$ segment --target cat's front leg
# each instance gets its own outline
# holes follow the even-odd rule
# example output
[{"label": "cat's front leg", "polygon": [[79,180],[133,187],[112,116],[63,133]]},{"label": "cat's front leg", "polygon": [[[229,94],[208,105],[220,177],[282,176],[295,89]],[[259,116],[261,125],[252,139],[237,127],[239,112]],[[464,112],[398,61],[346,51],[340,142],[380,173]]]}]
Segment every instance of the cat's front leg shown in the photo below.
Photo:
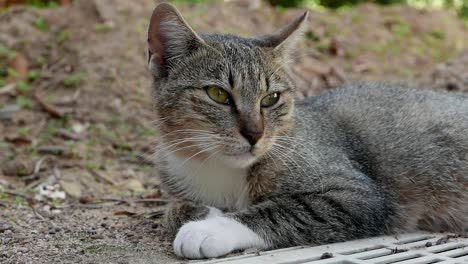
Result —
[{"label": "cat's front leg", "polygon": [[167,231],[169,231],[170,235],[174,237],[181,226],[188,222],[193,221],[207,219],[221,215],[222,215],[222,211],[216,208],[207,206],[201,204],[186,200],[176,200],[171,203],[166,211],[164,225]]},{"label": "cat's front leg", "polygon": [[207,258],[223,256],[235,250],[251,248],[264,249],[288,247],[299,245],[314,245],[337,242],[381,234],[385,233],[390,225],[392,209],[379,192],[375,192],[370,188],[362,189],[355,188],[338,188],[316,193],[298,193],[275,197],[242,211],[230,213],[199,221],[192,221],[182,226],[178,233],[174,242],[174,251],[179,256],[189,258]]},{"label": "cat's front leg", "polygon": [[208,218],[204,220],[190,222],[182,226],[177,235],[173,245],[176,255],[190,259],[209,258],[223,256],[235,250],[251,248],[264,249],[268,247],[264,240],[257,234],[248,227],[240,222],[229,216],[219,215],[219,216]]}]

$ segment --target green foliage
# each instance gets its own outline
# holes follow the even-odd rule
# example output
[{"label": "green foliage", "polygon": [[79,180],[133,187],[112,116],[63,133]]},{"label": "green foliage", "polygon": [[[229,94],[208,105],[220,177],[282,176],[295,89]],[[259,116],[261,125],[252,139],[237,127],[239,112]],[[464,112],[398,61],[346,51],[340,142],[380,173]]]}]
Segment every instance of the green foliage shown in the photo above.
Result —
[{"label": "green foliage", "polygon": [[305,2],[302,0],[269,0],[269,1],[273,6],[288,7],[296,7],[300,6]]},{"label": "green foliage", "polygon": [[0,151],[2,149],[6,149],[8,147],[8,143],[4,141],[1,141],[0,139]]},{"label": "green foliage", "polygon": [[270,3],[275,6],[290,7],[296,7],[312,5],[317,6],[317,5],[329,8],[337,9],[343,7],[356,5],[362,3],[369,2],[373,2],[379,4],[385,5],[394,4],[406,4],[408,0],[269,0]]},{"label": "green foliage", "polygon": [[40,74],[38,71],[34,70],[29,70],[31,71],[28,71],[27,77],[29,81],[34,81],[39,78]]},{"label": "green foliage", "polygon": [[324,9],[322,8],[340,9],[350,7],[358,4],[365,3],[374,3],[382,5],[403,4],[414,6],[421,8],[442,7],[449,9],[454,10],[459,14],[459,16],[465,19],[468,19],[468,0],[268,0],[272,5],[278,8],[299,7],[308,7],[314,9]]},{"label": "green foliage", "polygon": [[57,36],[57,39],[56,40],[58,44],[62,44],[64,42],[68,39],[70,38],[71,34],[69,31],[65,30],[61,31]]},{"label": "green foliage", "polygon": [[107,32],[111,31],[113,27],[112,26],[112,25],[105,23],[97,23],[96,25],[95,23],[95,27],[96,31],[104,33]]},{"label": "green foliage", "polygon": [[44,19],[40,17],[36,17],[34,21],[33,20],[33,25],[39,30],[44,32],[48,31],[49,27],[47,23]]},{"label": "green foliage", "polygon": [[25,81],[21,81],[21,80],[16,83],[16,87],[19,92],[23,94],[26,94],[29,90],[29,86]]},{"label": "green foliage", "polygon": [[81,72],[67,76],[63,81],[63,84],[67,87],[74,87],[81,83],[85,80],[87,75],[86,72],[82,71]]},{"label": "green foliage", "polygon": [[33,103],[29,98],[22,96],[18,96],[16,100],[16,104],[21,108],[26,109],[31,109],[33,105]]},{"label": "green foliage", "polygon": [[14,59],[12,58],[16,57],[16,52],[13,50],[12,50],[0,43],[0,57],[6,57],[8,59]]},{"label": "green foliage", "polygon": [[58,6],[57,2],[53,0],[27,0],[26,3],[29,6],[37,8],[53,8]]},{"label": "green foliage", "polygon": [[7,70],[7,75],[12,77],[15,78],[19,76],[18,72],[17,72],[12,68],[8,67]]}]

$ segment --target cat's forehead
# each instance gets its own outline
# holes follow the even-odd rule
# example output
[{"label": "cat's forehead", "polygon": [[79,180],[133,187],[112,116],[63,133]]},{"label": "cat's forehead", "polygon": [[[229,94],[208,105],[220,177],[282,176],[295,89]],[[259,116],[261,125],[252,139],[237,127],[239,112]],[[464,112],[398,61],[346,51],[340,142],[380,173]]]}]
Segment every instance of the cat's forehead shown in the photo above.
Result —
[{"label": "cat's forehead", "polygon": [[215,58],[216,68],[218,68],[221,75],[220,77],[225,79],[227,78],[232,89],[244,89],[265,90],[269,88],[265,85],[268,84],[267,80],[270,76],[272,71],[268,56],[263,50],[248,39],[241,38],[236,36],[224,36],[210,43],[215,50],[207,56],[212,56]]},{"label": "cat's forehead", "polygon": [[258,94],[263,94],[273,88],[278,87],[278,83],[272,75],[279,66],[264,49],[256,45],[253,40],[229,35],[211,35],[203,37],[207,45],[190,56],[183,58],[183,62],[178,64],[173,70],[173,78],[186,82],[190,82],[201,88],[204,86],[215,85],[219,86],[240,96],[256,98]]}]

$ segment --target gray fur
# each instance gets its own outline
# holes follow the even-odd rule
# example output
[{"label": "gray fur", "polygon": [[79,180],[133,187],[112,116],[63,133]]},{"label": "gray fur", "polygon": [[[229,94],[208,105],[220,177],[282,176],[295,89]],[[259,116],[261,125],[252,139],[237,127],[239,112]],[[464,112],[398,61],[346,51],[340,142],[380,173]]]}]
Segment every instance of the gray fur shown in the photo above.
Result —
[{"label": "gray fur", "polygon": [[[188,125],[208,131],[221,156],[236,155],[247,151],[252,147],[239,134],[239,122],[255,122],[261,120],[275,145],[268,145],[246,169],[249,188],[249,202],[247,206],[220,205],[190,194],[190,185],[183,185],[168,165],[167,157],[174,149],[157,147],[158,168],[166,190],[175,197],[210,206],[216,206],[228,212],[227,216],[238,220],[259,234],[271,248],[275,248],[306,244],[320,244],[348,240],[370,236],[423,229],[435,231],[462,231],[468,227],[468,97],[454,94],[404,89],[390,85],[371,83],[351,84],[300,102],[294,102],[292,85],[289,79],[283,53],[270,45],[278,36],[274,34],[250,39],[229,35],[200,35],[201,40],[182,42],[184,54],[173,57],[167,55],[162,62],[150,62],[158,72],[153,72],[156,107],[165,145],[170,134],[180,131],[179,127]],[[203,87],[216,85],[233,94],[235,104],[229,106],[217,104],[207,97]],[[282,103],[268,109],[260,109],[257,104],[263,95],[274,91],[281,91]],[[170,221],[184,224],[169,210]],[[280,30],[278,34],[295,34],[290,30]],[[268,36],[275,36],[269,43]]]}]

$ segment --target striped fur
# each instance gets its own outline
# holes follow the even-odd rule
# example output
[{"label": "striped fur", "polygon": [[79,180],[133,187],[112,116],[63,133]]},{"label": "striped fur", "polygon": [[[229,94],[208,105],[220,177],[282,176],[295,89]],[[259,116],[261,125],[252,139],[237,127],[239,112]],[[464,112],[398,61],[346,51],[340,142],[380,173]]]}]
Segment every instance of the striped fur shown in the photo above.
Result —
[{"label": "striped fur", "polygon": [[[183,257],[196,258],[219,256],[244,247],[277,248],[308,244],[315,245],[419,229],[460,232],[468,228],[468,97],[463,95],[410,90],[383,84],[365,83],[351,84],[301,102],[294,102],[292,85],[287,72],[287,55],[291,40],[306,19],[306,14],[276,33],[250,39],[229,35],[199,35],[192,31],[172,6],[162,3],[154,12],[150,28],[157,31],[150,40],[150,67],[153,71],[156,108],[162,135],[156,151],[157,167],[166,190],[179,200],[168,210],[167,225],[175,232],[182,224],[174,244],[176,254]],[[246,115],[256,122],[263,121],[264,133],[254,147],[239,133]],[[213,85],[221,87],[231,94],[233,102],[230,106],[218,104],[207,96],[204,87]],[[272,108],[260,108],[259,101],[273,90],[281,93],[280,101]],[[208,206],[215,207],[223,211],[212,218]],[[170,21],[172,29],[164,31]]]}]

